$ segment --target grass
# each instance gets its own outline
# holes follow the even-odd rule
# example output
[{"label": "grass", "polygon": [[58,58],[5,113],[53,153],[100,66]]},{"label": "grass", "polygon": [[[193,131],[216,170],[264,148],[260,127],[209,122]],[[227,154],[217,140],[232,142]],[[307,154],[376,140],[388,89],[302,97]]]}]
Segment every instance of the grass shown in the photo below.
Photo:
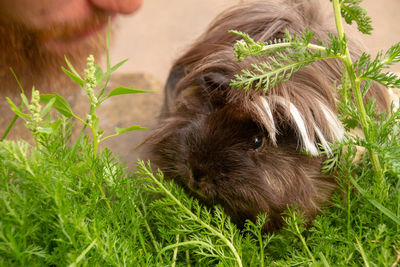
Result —
[{"label": "grass", "polygon": [[349,149],[342,157],[343,161],[337,166],[339,189],[333,197],[331,205],[306,229],[300,213],[289,209],[286,228],[274,234],[261,234],[261,228],[266,216],[260,216],[258,223],[248,223],[244,229],[238,230],[220,208],[211,211],[199,205],[197,201],[189,197],[173,182],[164,180],[161,173],[155,174],[147,164],[139,161],[137,173],[129,174],[107,148],[94,158],[92,141],[86,137],[82,138],[76,151],[65,143],[69,136],[71,123],[64,120],[59,131],[50,136],[38,146],[32,146],[22,141],[2,141],[0,147],[0,266],[48,265],[164,266],[207,266],[217,264],[224,266],[390,266],[398,262],[400,251],[400,182],[397,175],[386,173],[383,185],[377,183],[372,165],[366,161],[359,167],[352,163],[353,150]]}]

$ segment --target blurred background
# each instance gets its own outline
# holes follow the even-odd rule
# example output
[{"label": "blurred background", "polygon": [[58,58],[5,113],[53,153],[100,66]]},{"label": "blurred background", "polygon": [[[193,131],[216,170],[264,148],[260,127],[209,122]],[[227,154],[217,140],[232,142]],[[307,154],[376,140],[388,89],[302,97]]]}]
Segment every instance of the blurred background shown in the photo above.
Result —
[{"label": "blurred background", "polygon": [[[163,99],[162,88],[174,60],[203,32],[214,17],[223,10],[239,2],[241,0],[144,0],[143,6],[133,15],[121,18],[112,40],[111,59],[113,64],[129,57],[128,62],[118,71],[120,75],[111,87],[122,85],[127,86],[132,86],[138,89],[153,90],[153,93],[119,96],[113,101],[104,103],[100,109],[103,127],[107,129],[112,129],[116,126],[121,128],[136,124],[147,127],[151,129],[157,122],[157,118]],[[366,46],[370,53],[374,54],[380,50],[385,50],[395,43],[400,41],[400,25],[399,20],[400,0],[365,0],[362,4],[372,18],[374,30],[370,36],[363,36]],[[137,146],[151,133],[147,130],[131,132],[105,142],[104,146],[110,147],[121,155],[129,167],[133,167],[138,155],[143,156]],[[392,71],[400,72],[400,65],[392,67]],[[329,0],[319,0],[327,2]]]},{"label": "blurred background", "polygon": [[[224,9],[239,2],[241,0],[144,0],[141,9],[133,15],[120,19],[119,26],[114,37],[111,53],[112,60],[115,62],[129,57],[129,60],[120,71],[125,72],[147,72],[162,82],[166,79],[171,64],[192,41],[203,32],[211,20]],[[400,0],[364,0],[362,6],[366,8],[372,19],[374,30],[371,36],[364,36],[365,43],[370,53],[374,54],[378,51],[387,49],[393,44],[400,41]],[[400,72],[400,66],[395,66],[393,70]]]}]

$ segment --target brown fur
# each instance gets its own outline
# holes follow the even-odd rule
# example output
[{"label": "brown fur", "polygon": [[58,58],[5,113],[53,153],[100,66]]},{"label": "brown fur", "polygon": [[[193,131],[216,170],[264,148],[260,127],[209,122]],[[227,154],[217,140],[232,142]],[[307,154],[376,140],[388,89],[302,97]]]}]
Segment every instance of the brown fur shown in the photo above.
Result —
[{"label": "brown fur", "polygon": [[[287,207],[296,203],[305,212],[307,220],[311,220],[329,199],[335,187],[334,176],[321,174],[322,156],[308,155],[301,151],[309,149],[324,138],[329,142],[339,139],[342,128],[336,116],[337,95],[333,87],[335,81],[340,83],[341,66],[337,60],[319,61],[298,71],[289,81],[280,84],[266,92],[262,90],[238,90],[229,86],[230,80],[243,69],[249,69],[250,63],[265,62],[266,58],[249,58],[242,62],[235,61],[232,47],[238,36],[227,33],[232,29],[246,32],[257,41],[268,41],[282,37],[286,28],[290,33],[301,32],[307,28],[315,32],[318,39],[326,40],[330,32],[335,33],[334,27],[325,21],[326,17],[318,7],[317,1],[297,0],[274,1],[270,0],[240,4],[221,14],[185,54],[177,60],[173,67],[165,88],[165,100],[158,127],[146,142],[151,162],[162,170],[166,177],[176,180],[192,194],[208,205],[220,204],[236,223],[241,224],[247,219],[255,220],[258,213],[267,212],[269,217],[264,229],[269,231],[279,228],[282,222],[281,214]],[[379,110],[387,109],[389,101],[384,88],[374,83],[367,97],[375,96]],[[351,54],[355,59],[361,54],[356,40],[350,39]],[[303,121],[308,135],[302,136],[299,121]],[[302,119],[298,120],[290,108],[296,108]],[[263,105],[263,101],[269,106],[270,112]]]}]

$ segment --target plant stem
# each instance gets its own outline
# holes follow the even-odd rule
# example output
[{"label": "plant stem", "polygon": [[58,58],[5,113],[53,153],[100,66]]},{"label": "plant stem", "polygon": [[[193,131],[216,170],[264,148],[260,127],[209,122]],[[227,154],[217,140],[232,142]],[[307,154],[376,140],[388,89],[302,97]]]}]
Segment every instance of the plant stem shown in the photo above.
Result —
[{"label": "plant stem", "polygon": [[[176,263],[177,256],[178,252],[178,247],[179,246],[175,247],[173,255],[173,262],[171,266],[171,267],[175,267]],[[179,234],[177,234],[176,237],[176,244],[180,243],[179,242]]]},{"label": "plant stem", "polygon": [[1,141],[3,141],[7,136],[10,131],[17,120],[18,119],[18,115],[15,115],[13,119],[10,123],[6,130],[2,136],[0,140]]},{"label": "plant stem", "polygon": [[164,186],[153,174],[153,173],[148,170],[144,164],[144,162],[141,162],[142,168],[146,175],[152,179],[176,204],[187,214],[195,221],[202,225],[202,226],[208,230],[213,234],[218,237],[229,247],[232,252],[239,267],[243,266],[241,259],[236,249],[232,243],[222,234],[211,226],[202,220],[190,210],[185,206],[168,190]]},{"label": "plant stem", "polygon": [[364,250],[359,240],[356,238],[357,247],[361,255],[363,260],[366,267],[369,267],[370,266],[366,255]]},{"label": "plant stem", "polygon": [[91,122],[90,122],[89,126],[92,132],[93,138],[93,156],[95,160],[97,156],[98,145],[99,143],[99,135],[98,137],[99,128],[98,119],[96,115],[96,110],[97,106],[91,103],[89,114],[91,118]]},{"label": "plant stem", "polygon": [[306,251],[313,263],[317,262],[316,261],[314,257],[308,247],[303,236],[302,235],[299,228],[298,227],[298,226],[297,222],[293,222],[295,223],[295,228],[297,235],[302,243]]},{"label": "plant stem", "polygon": [[[112,214],[114,215],[114,211],[113,210],[107,198],[101,185],[102,184],[99,184],[93,170],[92,170],[91,174],[92,174],[93,181],[95,182],[101,193],[101,194],[105,201],[107,206],[111,213]],[[120,229],[120,227],[117,220],[116,220],[115,216],[113,216],[115,226],[116,226],[119,231]]]},{"label": "plant stem", "polygon": [[159,251],[160,249],[153,234],[149,225],[146,219],[146,218],[137,206],[138,205],[134,204],[133,205],[137,213],[139,213],[139,216],[143,218],[145,227],[150,237],[151,241],[152,242],[154,247],[156,251]]},{"label": "plant stem", "polygon": [[93,156],[95,160],[97,156],[98,145],[98,141],[97,130],[91,127],[93,138]]},{"label": "plant stem", "polygon": [[[186,250],[185,254],[186,258],[186,263],[187,267],[191,267],[190,262],[190,254],[189,250]],[[186,235],[184,235],[184,236],[184,240],[186,243],[187,239]]]},{"label": "plant stem", "polygon": [[[347,187],[347,235],[348,239],[350,237],[351,223],[351,205],[350,201],[351,195],[351,181],[349,176]],[[350,175],[349,173],[348,175]]]},{"label": "plant stem", "polygon": [[[349,50],[347,44],[344,40],[344,30],[342,22],[339,0],[332,0],[334,12],[336,27],[338,34],[340,40],[344,43],[345,49],[345,54],[341,58],[341,59],[345,66],[351,83],[356,106],[358,111],[360,115],[360,122],[364,132],[365,137],[368,143],[370,140],[370,135],[369,124],[367,120],[367,116],[362,97],[361,90],[361,82],[356,75],[353,66]],[[378,157],[372,150],[368,149],[369,154],[375,171],[376,177],[380,183],[383,181],[383,172]]]},{"label": "plant stem", "polygon": [[262,267],[266,266],[264,264],[264,248],[262,236],[261,231],[257,234],[260,248],[260,265],[258,265]]},{"label": "plant stem", "polygon": [[[7,128],[5,132],[2,136],[0,140],[1,141],[3,141],[7,136],[10,131],[14,125],[19,116],[17,115],[15,115],[13,119]],[[15,79],[20,89],[22,94],[24,94],[24,90],[17,76],[13,70],[12,68],[9,68]],[[24,104],[22,100],[20,107],[20,110],[22,110]]]},{"label": "plant stem", "polygon": [[[265,45],[262,50],[263,51],[273,50],[283,48],[287,48],[292,47],[293,44],[290,42],[283,42],[281,43]],[[309,45],[308,43],[306,47],[310,49],[322,51],[322,52],[326,51],[326,47],[310,43]]]}]

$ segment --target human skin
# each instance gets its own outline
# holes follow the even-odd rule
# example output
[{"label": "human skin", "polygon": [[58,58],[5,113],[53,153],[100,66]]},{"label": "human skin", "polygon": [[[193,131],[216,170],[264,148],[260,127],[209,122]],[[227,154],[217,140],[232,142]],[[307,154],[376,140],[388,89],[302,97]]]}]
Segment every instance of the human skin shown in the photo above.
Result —
[{"label": "human skin", "polygon": [[[28,31],[39,33],[45,33],[50,29],[57,29],[57,27],[68,27],[79,24],[83,24],[83,26],[77,27],[73,27],[69,30],[67,38],[62,34],[56,34],[45,39],[44,45],[48,42],[56,42],[56,45],[47,47],[61,53],[70,45],[73,47],[77,45],[73,41],[86,38],[100,29],[102,25],[96,25],[96,28],[90,28],[90,24],[85,28],[85,24],[98,14],[102,14],[103,17],[113,17],[117,14],[131,14],[140,7],[142,0],[33,0],[0,0],[0,23],[14,24],[23,27]],[[106,24],[103,20],[102,24]]]},{"label": "human skin", "polygon": [[142,0],[41,0],[37,1],[27,0],[2,0],[0,3],[0,14],[2,18],[15,22],[19,22],[36,29],[42,29],[47,27],[50,25],[64,23],[79,20],[84,20],[92,15],[97,10],[103,10],[111,14],[115,13],[128,14],[132,13],[140,7]]}]

